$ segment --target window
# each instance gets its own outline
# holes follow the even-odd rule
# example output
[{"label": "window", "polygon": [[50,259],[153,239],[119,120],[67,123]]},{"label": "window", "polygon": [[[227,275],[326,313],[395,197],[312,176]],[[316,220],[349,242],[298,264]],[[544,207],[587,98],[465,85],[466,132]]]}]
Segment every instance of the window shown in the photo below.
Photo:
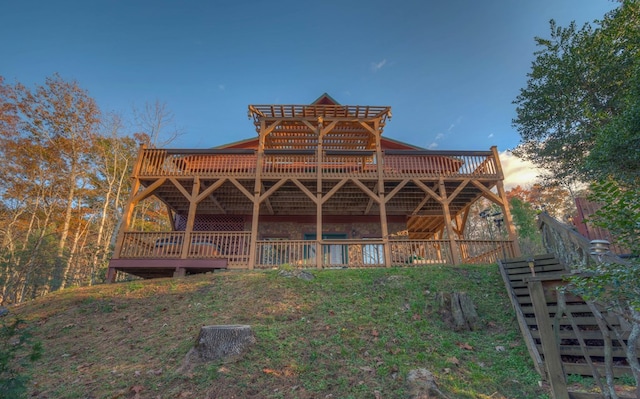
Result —
[{"label": "window", "polygon": [[[333,265],[335,266],[348,264],[348,246],[340,244],[323,244],[323,259],[322,263],[326,265]],[[328,240],[332,240],[347,239],[347,233],[323,233],[322,238]],[[315,245],[309,245],[305,247],[305,259],[315,259],[315,254],[316,250]],[[304,240],[316,240],[316,234],[304,234]]]},{"label": "window", "polygon": [[[383,244],[362,244],[362,253],[363,263],[366,265],[383,265],[385,261],[384,258],[384,248]],[[380,240],[380,238],[367,238],[370,239]]]}]

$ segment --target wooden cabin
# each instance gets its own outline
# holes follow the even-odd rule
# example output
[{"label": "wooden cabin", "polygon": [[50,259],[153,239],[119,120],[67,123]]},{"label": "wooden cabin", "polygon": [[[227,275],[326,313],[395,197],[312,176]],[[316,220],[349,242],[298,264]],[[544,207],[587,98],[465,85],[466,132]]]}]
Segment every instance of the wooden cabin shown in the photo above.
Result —
[{"label": "wooden cabin", "polygon": [[[221,269],[271,269],[285,264],[295,268],[318,268],[416,266],[435,264],[490,263],[504,256],[517,256],[519,252],[503,186],[503,175],[496,147],[486,151],[432,151],[383,137],[383,129],[391,117],[391,107],[341,105],[325,94],[310,105],[249,105],[249,113],[258,137],[210,149],[177,149],[141,148],[132,176],[133,185],[108,271],[108,280],[113,281],[117,271],[144,277],[175,276]],[[473,202],[485,197],[502,209],[508,239],[465,240],[464,229]],[[165,229],[133,228],[132,219],[135,207],[153,195],[165,205],[169,221],[164,221]]]}]

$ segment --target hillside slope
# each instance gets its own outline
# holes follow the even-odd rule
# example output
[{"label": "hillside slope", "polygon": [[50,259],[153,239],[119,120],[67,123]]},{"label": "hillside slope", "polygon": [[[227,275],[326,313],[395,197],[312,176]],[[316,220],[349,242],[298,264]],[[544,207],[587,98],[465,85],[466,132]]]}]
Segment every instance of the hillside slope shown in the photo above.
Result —
[{"label": "hillside slope", "polygon": [[[30,397],[41,398],[406,398],[405,377],[410,369],[426,368],[432,371],[440,388],[452,398],[538,398],[546,396],[538,386],[539,377],[535,372],[519,333],[514,316],[496,266],[491,266],[437,267],[414,269],[330,270],[311,272],[316,276],[312,281],[283,277],[276,272],[227,272],[181,278],[140,281],[66,290],[11,308],[11,315],[23,318],[33,327],[34,337],[43,343],[44,355],[31,366]],[[249,324],[255,332],[257,343],[243,359],[235,363],[202,365],[186,373],[177,371],[202,325]],[[474,332],[453,332],[442,319],[434,302],[436,292],[466,291],[476,303],[482,327]]]}]

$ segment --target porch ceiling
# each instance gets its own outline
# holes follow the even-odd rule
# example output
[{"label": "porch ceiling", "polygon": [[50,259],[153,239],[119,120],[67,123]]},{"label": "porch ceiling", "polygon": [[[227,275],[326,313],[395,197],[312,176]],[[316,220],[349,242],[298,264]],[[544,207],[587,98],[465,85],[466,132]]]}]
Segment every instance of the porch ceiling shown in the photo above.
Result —
[{"label": "porch ceiling", "polygon": [[[300,181],[303,189],[288,179],[260,203],[260,215],[311,215],[316,213],[316,204],[308,195],[316,195],[316,180]],[[370,197],[377,194],[377,181],[359,181],[370,191],[370,196],[359,186],[351,181],[344,182],[323,204],[323,215],[379,215],[380,209],[378,203]],[[252,195],[254,188],[254,180],[236,180],[241,189],[228,180],[199,202],[197,210],[198,214],[225,214],[250,215],[253,211],[253,202],[246,194]],[[425,217],[442,218],[443,210],[439,200],[424,190],[414,182],[407,182],[386,203],[386,214],[392,215],[421,216]],[[444,183],[446,192],[450,197],[457,189],[457,194],[449,203],[450,214],[454,216],[462,211],[482,195],[482,190],[472,184],[468,184],[459,190],[460,181],[449,181]],[[167,180],[152,193],[177,214],[188,214],[190,200],[171,181]],[[323,197],[340,184],[340,180],[324,180],[322,190]],[[397,188],[401,181],[386,181],[384,190],[388,197]],[[185,179],[179,181],[185,193],[192,193],[193,180]],[[434,181],[422,181],[434,194],[439,195],[439,184]],[[267,180],[262,182],[263,186],[261,192],[265,193],[281,181]],[[217,181],[201,179],[200,193],[205,190]],[[149,186],[155,180],[141,180],[143,186]],[[426,226],[431,229],[433,222],[422,221],[421,225]],[[485,182],[484,186],[491,189],[496,182]]]},{"label": "porch ceiling", "polygon": [[[316,150],[319,141],[317,132],[301,121],[282,121],[272,132],[265,136],[265,149],[291,150]],[[322,139],[323,147],[328,150],[366,150],[375,148],[375,139],[371,132],[360,123],[353,121],[343,121],[334,127],[331,131],[324,135]]]}]

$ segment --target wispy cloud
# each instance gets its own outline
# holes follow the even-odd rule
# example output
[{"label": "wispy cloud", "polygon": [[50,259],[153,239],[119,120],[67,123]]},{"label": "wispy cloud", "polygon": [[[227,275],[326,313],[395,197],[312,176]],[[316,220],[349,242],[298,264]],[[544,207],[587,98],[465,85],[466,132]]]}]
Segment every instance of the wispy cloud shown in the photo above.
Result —
[{"label": "wispy cloud", "polygon": [[449,132],[450,132],[458,125],[462,122],[462,116],[460,116],[453,122],[452,122],[447,130]]},{"label": "wispy cloud", "polygon": [[493,138],[494,136],[493,132],[492,134],[491,132],[488,136],[488,138]]},{"label": "wispy cloud", "polygon": [[543,171],[535,167],[531,162],[522,160],[514,155],[509,151],[504,151],[499,154],[501,163],[505,177],[504,181],[505,189],[508,190],[518,185],[524,188],[528,188],[538,181],[538,176],[542,174]]},{"label": "wispy cloud", "polygon": [[430,144],[429,144],[427,148],[430,149],[434,149],[438,147],[438,143],[436,143],[435,141]]},{"label": "wispy cloud", "polygon": [[225,86],[224,84],[220,84],[219,83],[218,88],[220,91],[224,91],[225,90]]},{"label": "wispy cloud", "polygon": [[378,62],[372,62],[371,64],[371,68],[373,72],[376,72],[381,69],[386,65],[387,61],[388,60],[384,59]]},{"label": "wispy cloud", "polygon": [[442,140],[440,139],[444,138],[444,134],[442,133],[438,133],[435,138],[434,140]]}]

